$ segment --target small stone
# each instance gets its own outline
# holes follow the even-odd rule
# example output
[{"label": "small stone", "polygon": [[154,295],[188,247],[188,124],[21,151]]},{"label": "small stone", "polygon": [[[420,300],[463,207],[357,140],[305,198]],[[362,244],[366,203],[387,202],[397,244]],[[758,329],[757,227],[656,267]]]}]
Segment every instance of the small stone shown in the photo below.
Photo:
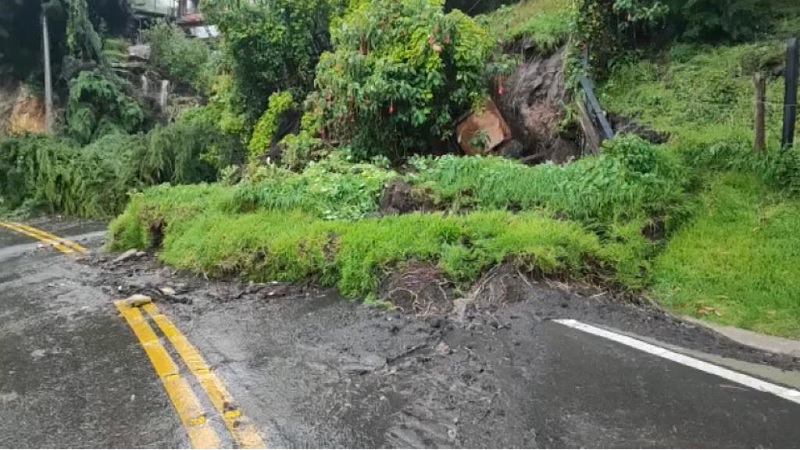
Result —
[{"label": "small stone", "polygon": [[457,433],[456,429],[452,428],[449,428],[447,432],[448,438],[452,441],[454,441],[457,435]]},{"label": "small stone", "polygon": [[444,342],[440,342],[435,348],[435,350],[438,354],[442,355],[446,355],[450,353],[451,352],[451,348],[445,343]]},{"label": "small stone", "polygon": [[126,299],[126,303],[127,303],[129,307],[140,307],[153,302],[152,298],[140,294],[136,294]]},{"label": "small stone", "polygon": [[135,249],[131,249],[118,256],[118,257],[114,259],[113,263],[118,263],[122,262],[138,257],[139,250]]},{"label": "small stone", "polygon": [[168,296],[172,296],[176,295],[176,293],[175,289],[168,287],[162,287],[158,289],[163,294]]},{"label": "small stone", "polygon": [[147,253],[143,251],[139,251],[134,255],[138,258],[141,258],[147,255]]}]

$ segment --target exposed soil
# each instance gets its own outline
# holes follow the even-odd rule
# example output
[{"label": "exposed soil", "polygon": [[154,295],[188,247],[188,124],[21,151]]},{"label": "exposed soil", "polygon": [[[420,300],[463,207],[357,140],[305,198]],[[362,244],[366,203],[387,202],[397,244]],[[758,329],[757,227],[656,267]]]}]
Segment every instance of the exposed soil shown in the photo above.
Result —
[{"label": "exposed soil", "polygon": [[270,445],[282,447],[396,447],[407,448],[472,447],[519,447],[648,446],[635,423],[614,425],[614,433],[597,435],[597,429],[582,430],[583,418],[574,415],[558,392],[548,393],[541,383],[551,383],[553,356],[548,320],[570,318],[654,338],[693,349],[787,369],[800,370],[800,361],[743,347],[696,326],[679,321],[659,309],[622,303],[603,293],[587,295],[574,287],[532,281],[508,265],[500,266],[486,275],[467,296],[457,297],[434,266],[411,262],[384,282],[381,293],[399,307],[391,312],[343,299],[333,291],[282,283],[261,284],[207,280],[171,271],[147,256],[114,263],[114,257],[99,255],[83,260],[100,271],[94,282],[112,295],[123,297],[137,292],[154,296],[224,377],[234,378],[250,387],[234,396],[246,399],[243,406],[272,430]]},{"label": "exposed soil", "polygon": [[[461,297],[436,267],[426,263],[412,261],[402,266],[384,280],[380,287],[381,298],[394,303],[397,309],[393,314],[400,314],[412,321],[465,325],[474,320],[509,314],[507,310],[524,311],[532,320],[573,319],[606,326],[695,350],[791,370],[800,370],[800,359],[768,353],[738,344],[699,326],[683,321],[646,301],[637,302],[625,301],[594,286],[561,283],[532,279],[509,264],[500,265],[491,270]],[[81,262],[100,268],[100,274],[93,283],[119,298],[138,293],[150,295],[158,302],[191,305],[195,302],[228,303],[243,300],[274,302],[316,297],[336,298],[348,304],[355,304],[339,296],[334,290],[319,288],[307,283],[260,283],[204,279],[163,266],[150,255],[115,263],[113,256],[100,254],[84,257]],[[165,295],[162,288],[167,288],[169,293]]]},{"label": "exposed soil", "polygon": [[436,210],[436,206],[433,198],[419,187],[414,186],[401,178],[399,178],[389,182],[384,188],[381,197],[379,205],[379,210],[382,215],[404,214],[412,212],[430,212]]},{"label": "exposed soil", "polygon": [[495,99],[504,118],[511,129],[513,137],[521,147],[520,155],[524,162],[533,164],[546,161],[565,162],[579,157],[581,153],[577,135],[563,132],[560,129],[564,115],[566,96],[563,66],[564,48],[548,56],[536,56],[521,65],[514,75],[504,82],[503,95],[497,95]]}]

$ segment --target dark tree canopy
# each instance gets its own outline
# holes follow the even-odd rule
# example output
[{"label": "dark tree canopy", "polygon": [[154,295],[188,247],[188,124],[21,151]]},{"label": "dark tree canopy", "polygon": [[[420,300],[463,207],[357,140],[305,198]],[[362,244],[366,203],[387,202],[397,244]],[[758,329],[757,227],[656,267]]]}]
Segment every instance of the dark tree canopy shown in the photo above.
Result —
[{"label": "dark tree canopy", "polygon": [[[67,50],[67,25],[69,5],[69,0],[49,0],[43,3],[37,0],[1,0],[0,5],[0,75],[9,75],[16,79],[25,80],[40,73],[42,69],[41,16],[43,5],[47,14],[51,40],[51,58],[58,74],[58,67]],[[88,18],[96,30],[100,31],[104,37],[126,34],[131,17],[131,11],[127,0],[87,0]]]}]

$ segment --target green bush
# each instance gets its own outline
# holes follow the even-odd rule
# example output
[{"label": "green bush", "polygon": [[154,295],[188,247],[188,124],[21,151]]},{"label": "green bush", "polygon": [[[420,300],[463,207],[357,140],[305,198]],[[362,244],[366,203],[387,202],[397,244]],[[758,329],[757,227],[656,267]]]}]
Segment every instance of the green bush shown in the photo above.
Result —
[{"label": "green bush", "polygon": [[692,42],[744,41],[753,38],[757,32],[766,30],[770,14],[771,0],[574,0],[572,16],[577,45],[588,50],[591,65],[602,74],[616,62],[625,50],[649,46],[664,46],[679,38]]},{"label": "green bush", "polygon": [[177,26],[164,22],[160,22],[143,31],[142,35],[145,42],[151,46],[151,56],[150,63],[162,73],[177,82],[192,87],[197,91],[203,93],[210,88],[211,80],[209,80],[204,66],[210,61],[210,50],[208,46],[203,40],[189,38],[184,30]]},{"label": "green bush", "polygon": [[420,152],[451,135],[454,121],[458,116],[480,102],[487,94],[488,81],[500,68],[491,60],[496,43],[484,28],[458,10],[444,15],[441,0],[397,0],[384,2],[366,2],[349,13],[333,31],[334,52],[323,54],[317,67],[316,85],[319,90],[310,96],[309,105],[312,114],[321,117],[323,127],[331,133],[331,137],[351,145],[355,156],[362,158],[380,155],[396,158]]},{"label": "green bush", "polygon": [[210,161],[207,152],[215,147],[228,148],[214,130],[197,123],[176,123],[169,126],[156,128],[146,135],[142,134],[132,135],[117,133],[106,134],[84,147],[73,141],[58,137],[31,135],[0,140],[0,185],[0,203],[5,209],[12,210],[29,201],[50,211],[80,217],[106,217],[116,214],[124,207],[130,191],[161,183],[195,183],[215,180],[219,169],[237,161],[229,159],[225,161]]},{"label": "green bush", "polygon": [[291,110],[297,107],[293,100],[291,93],[286,91],[273,93],[269,98],[268,107],[256,124],[251,138],[248,145],[251,158],[255,158],[261,155],[268,150],[270,146],[274,144],[275,136],[282,115]]},{"label": "green bush", "polygon": [[398,175],[392,171],[377,167],[371,164],[348,164],[333,158],[310,164],[302,173],[298,174],[278,169],[274,170],[268,178],[254,183],[245,183],[236,187],[229,209],[239,212],[245,212],[260,209],[289,211],[298,210],[312,214],[316,217],[329,220],[338,219],[360,219],[377,213],[379,201],[384,183]]},{"label": "green bush", "polygon": [[51,211],[84,217],[102,217],[117,213],[125,202],[128,190],[140,187],[135,170],[129,165],[134,156],[142,154],[145,148],[142,136],[107,134],[83,149],[73,142],[56,137],[28,136],[0,141],[1,155],[0,172],[7,174],[8,184],[0,185],[0,198],[12,208],[20,206],[27,198]]},{"label": "green bush", "polygon": [[224,39],[224,50],[230,54],[238,95],[245,101],[248,118],[255,119],[264,111],[267,98],[274,92],[291,91],[294,98],[303,99],[313,86],[314,69],[321,53],[329,48],[329,25],[332,17],[340,14],[346,4],[345,0],[263,0],[255,2],[224,0],[206,0],[202,7],[210,21],[218,26]]},{"label": "green bush", "polygon": [[99,69],[90,71],[83,71],[74,79],[70,81],[66,117],[68,135],[84,145],[106,134],[119,133],[132,133],[140,130],[145,121],[145,114],[138,100],[127,93],[129,87],[126,82],[106,69]]}]

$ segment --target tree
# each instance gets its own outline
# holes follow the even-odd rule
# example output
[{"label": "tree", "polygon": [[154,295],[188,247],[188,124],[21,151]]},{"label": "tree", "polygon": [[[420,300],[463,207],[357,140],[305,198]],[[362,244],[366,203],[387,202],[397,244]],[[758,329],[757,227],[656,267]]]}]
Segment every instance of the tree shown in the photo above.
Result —
[{"label": "tree", "polygon": [[442,0],[388,0],[377,2],[366,2],[347,15],[333,33],[334,52],[323,54],[318,65],[316,83],[318,90],[310,98],[311,113],[319,117],[319,124],[333,133],[333,137],[352,146],[358,156],[367,157],[382,154],[392,157],[401,157],[422,152],[451,135],[457,117],[482,101],[488,94],[488,87],[494,76],[507,68],[505,59],[494,60],[496,42],[483,27],[457,9],[445,15]]},{"label": "tree", "polygon": [[232,0],[207,0],[201,4],[210,21],[217,25],[224,39],[224,49],[230,53],[238,94],[244,101],[248,115],[253,120],[262,114],[270,94],[281,91],[291,91],[294,98],[304,98],[313,86],[314,70],[321,53],[330,48],[329,27],[331,19],[342,12],[347,2],[343,0],[259,0],[255,2]]}]

